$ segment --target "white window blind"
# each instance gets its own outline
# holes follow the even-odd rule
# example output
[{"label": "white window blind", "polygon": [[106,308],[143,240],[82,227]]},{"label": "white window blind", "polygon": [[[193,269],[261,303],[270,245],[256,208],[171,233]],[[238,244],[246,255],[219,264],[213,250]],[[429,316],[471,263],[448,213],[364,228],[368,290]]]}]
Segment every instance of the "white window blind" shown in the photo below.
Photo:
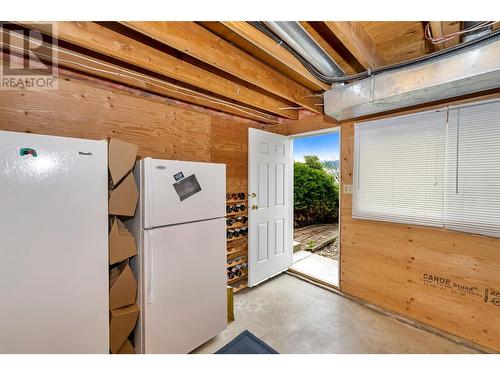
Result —
[{"label": "white window blind", "polygon": [[353,193],[353,217],[357,218],[434,226],[443,226],[444,173],[446,126],[446,111],[430,111],[411,115],[388,118],[355,125],[355,147]]},{"label": "white window blind", "polygon": [[450,229],[492,236],[500,238],[500,102],[484,103],[450,109],[449,114],[446,153],[446,173],[444,215],[445,226]]}]

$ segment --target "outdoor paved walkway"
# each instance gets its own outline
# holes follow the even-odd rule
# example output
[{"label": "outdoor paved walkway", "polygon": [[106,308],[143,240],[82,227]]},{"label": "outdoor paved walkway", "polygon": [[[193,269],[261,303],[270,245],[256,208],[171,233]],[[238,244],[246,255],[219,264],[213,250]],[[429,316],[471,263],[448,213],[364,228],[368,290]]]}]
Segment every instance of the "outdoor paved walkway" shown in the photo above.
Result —
[{"label": "outdoor paved walkway", "polygon": [[300,251],[294,251],[293,258],[293,263],[290,270],[300,274],[305,275],[334,286],[339,286],[339,266],[336,253],[335,251],[324,251],[332,247],[338,246],[334,241],[338,235],[338,224],[325,224],[321,225],[315,225],[297,229],[294,230],[294,241],[300,242]]},{"label": "outdoor paved walkway", "polygon": [[322,247],[322,243],[328,242],[334,239],[338,234],[338,224],[323,224],[321,225],[316,225],[300,228],[294,230],[294,240],[301,244],[301,250],[306,250],[304,249],[315,251],[315,249]]}]

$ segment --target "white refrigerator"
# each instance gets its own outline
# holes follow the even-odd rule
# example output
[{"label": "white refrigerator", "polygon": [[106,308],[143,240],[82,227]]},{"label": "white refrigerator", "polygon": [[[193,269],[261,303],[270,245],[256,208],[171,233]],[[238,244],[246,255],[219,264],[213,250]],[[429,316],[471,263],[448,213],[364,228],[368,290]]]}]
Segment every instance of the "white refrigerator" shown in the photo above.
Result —
[{"label": "white refrigerator", "polygon": [[109,353],[108,324],[108,243],[107,202],[107,142],[0,131],[0,353]]},{"label": "white refrigerator", "polygon": [[227,325],[225,210],[225,164],[219,164],[164,160],[145,158],[136,163],[135,175],[140,191],[139,206],[134,219],[128,223],[138,242],[138,257],[131,263],[139,283],[138,298],[141,310],[135,334],[136,352],[150,354],[177,354],[188,353],[225,329]]}]

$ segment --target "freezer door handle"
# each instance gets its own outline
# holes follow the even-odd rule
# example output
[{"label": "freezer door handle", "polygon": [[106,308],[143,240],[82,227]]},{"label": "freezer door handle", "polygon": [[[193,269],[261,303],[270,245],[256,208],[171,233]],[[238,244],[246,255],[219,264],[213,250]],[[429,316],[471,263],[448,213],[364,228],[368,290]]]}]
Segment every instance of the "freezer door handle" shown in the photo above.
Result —
[{"label": "freezer door handle", "polygon": [[152,304],[154,300],[154,290],[153,286],[154,280],[154,242],[153,235],[152,231],[148,231],[148,240],[149,244],[148,249],[149,250],[147,268],[147,289],[146,304]]}]

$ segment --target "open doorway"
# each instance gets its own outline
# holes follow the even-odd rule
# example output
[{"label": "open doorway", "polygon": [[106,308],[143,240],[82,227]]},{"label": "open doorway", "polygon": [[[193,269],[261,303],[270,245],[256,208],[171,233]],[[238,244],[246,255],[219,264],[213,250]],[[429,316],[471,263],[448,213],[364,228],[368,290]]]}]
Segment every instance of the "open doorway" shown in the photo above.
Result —
[{"label": "open doorway", "polygon": [[328,130],[297,135],[292,138],[293,165],[293,235],[294,243],[293,262],[290,271],[318,282],[338,288],[339,284],[339,269],[340,247],[339,224],[340,154],[340,133],[338,129],[332,130]]}]

